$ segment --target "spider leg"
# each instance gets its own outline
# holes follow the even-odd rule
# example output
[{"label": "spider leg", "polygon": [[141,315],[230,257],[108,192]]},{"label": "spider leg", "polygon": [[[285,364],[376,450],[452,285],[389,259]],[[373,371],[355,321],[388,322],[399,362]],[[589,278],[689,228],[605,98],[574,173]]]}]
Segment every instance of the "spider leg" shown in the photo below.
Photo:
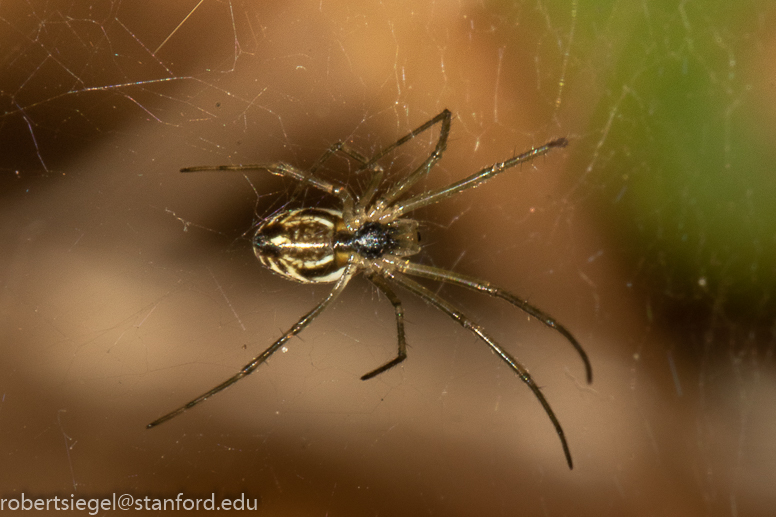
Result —
[{"label": "spider leg", "polygon": [[368,380],[386,371],[404,361],[407,357],[404,327],[404,311],[400,299],[393,291],[383,277],[377,274],[368,274],[367,278],[384,293],[392,304],[395,310],[397,328],[398,344],[398,354],[394,359],[370,372],[362,376],[360,380]]},{"label": "spider leg", "polygon": [[352,149],[343,142],[337,142],[326,151],[313,166],[310,170],[310,173],[313,174],[327,161],[336,153],[340,152],[350,157],[364,166],[368,166],[369,160],[358,152]]},{"label": "spider leg", "polygon": [[236,165],[206,166],[199,166],[183,168],[179,171],[185,173],[207,171],[234,171],[257,170],[265,170],[274,175],[291,178],[304,184],[339,198],[343,208],[343,213],[353,213],[354,201],[353,196],[346,187],[334,184],[328,181],[318,178],[309,172],[300,170],[288,164],[280,162],[266,165],[258,164]]},{"label": "spider leg", "polygon": [[351,262],[325,299],[320,302],[317,306],[305,315],[280,338],[269,347],[265,351],[243,367],[237,374],[186,404],[147,425],[147,429],[157,426],[179,415],[249,375],[254,371],[291,338],[299,333],[304,329],[339,296],[355,273],[356,266]]},{"label": "spider leg", "polygon": [[533,159],[548,152],[553,148],[566,146],[569,142],[564,138],[559,138],[503,162],[493,164],[466,178],[447,186],[411,197],[393,207],[380,216],[380,221],[395,219],[406,213],[437,202],[464,190],[476,187],[487,181],[496,175],[519,164]]},{"label": "spider leg", "polygon": [[360,214],[365,214],[366,209],[369,204],[376,193],[384,177],[384,170],[378,164],[371,164],[369,167],[373,170],[373,175],[367,188],[363,193],[360,198],[357,205],[357,209]]},{"label": "spider leg", "polygon": [[515,371],[520,379],[529,387],[544,409],[552,423],[560,439],[565,456],[570,469],[574,468],[569,448],[562,428],[558,420],[540,389],[532,379],[524,365],[505,350],[489,336],[485,333],[484,329],[472,321],[453,305],[417,282],[397,272],[393,272],[390,266],[382,270],[385,276],[444,312],[465,328],[472,332],[489,346],[509,367]]},{"label": "spider leg", "polygon": [[[382,181],[384,173],[383,169],[375,163],[370,161],[358,152],[351,148],[345,142],[338,142],[330,147],[320,158],[316,164],[310,169],[309,173],[313,174],[327,161],[336,153],[339,151],[362,165],[357,172],[368,169],[373,173],[368,187],[362,196],[360,196],[358,203],[358,208],[361,213],[374,196],[377,189]],[[358,225],[358,221],[354,224]]]},{"label": "spider leg", "polygon": [[435,117],[409,133],[374,156],[369,163],[373,163],[441,121],[440,135],[434,150],[424,162],[404,179],[396,183],[377,199],[369,217],[381,212],[406,191],[427,174],[433,166],[441,157],[443,152],[446,148],[451,122],[451,112],[445,109]]},{"label": "spider leg", "polygon": [[403,273],[457,285],[495,297],[505,300],[564,336],[571,344],[579,354],[585,366],[587,382],[592,384],[592,368],[586,353],[580,344],[566,328],[549,315],[536,307],[504,290],[487,282],[442,269],[418,264],[405,260],[385,257],[384,260]]}]

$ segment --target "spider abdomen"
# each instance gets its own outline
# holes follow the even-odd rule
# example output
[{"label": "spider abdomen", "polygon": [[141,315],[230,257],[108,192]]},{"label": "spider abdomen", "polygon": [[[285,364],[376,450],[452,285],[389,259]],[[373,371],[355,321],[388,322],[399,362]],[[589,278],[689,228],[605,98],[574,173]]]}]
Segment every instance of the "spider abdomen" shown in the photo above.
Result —
[{"label": "spider abdomen", "polygon": [[280,212],[261,224],[254,234],[253,243],[255,255],[263,265],[284,277],[304,283],[316,283],[333,282],[341,277],[348,262],[349,253],[335,250],[334,237],[344,226],[341,211],[315,208],[304,208]]},{"label": "spider abdomen", "polygon": [[372,221],[365,222],[354,231],[348,230],[340,211],[316,208],[304,208],[284,211],[272,216],[258,227],[253,238],[254,254],[264,266],[286,278],[305,283],[321,283],[337,281],[343,274],[351,255],[355,253],[368,260],[377,259],[385,255],[406,256],[419,252],[417,224],[414,220],[401,219],[385,224]]}]

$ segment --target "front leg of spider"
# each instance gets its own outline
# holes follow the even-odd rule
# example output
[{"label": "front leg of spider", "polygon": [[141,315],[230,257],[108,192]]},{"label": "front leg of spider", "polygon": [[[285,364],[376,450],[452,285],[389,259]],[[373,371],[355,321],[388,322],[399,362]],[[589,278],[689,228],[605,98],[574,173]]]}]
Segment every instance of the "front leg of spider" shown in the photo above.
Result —
[{"label": "front leg of spider", "polygon": [[[559,138],[505,161],[491,165],[468,177],[444,187],[408,197],[404,196],[417,182],[424,178],[441,158],[446,148],[452,117],[447,109],[368,159],[343,143],[333,145],[308,172],[287,164],[204,166],[184,168],[180,172],[262,170],[297,181],[303,186],[317,189],[339,199],[340,209],[309,207],[280,211],[259,224],[252,238],[254,253],[261,263],[278,275],[302,283],[334,283],[327,296],[274,343],[232,377],[186,404],[149,424],[150,429],[181,414],[252,373],[278,349],[312,323],[340,294],[353,276],[361,271],[388,299],[394,308],[397,331],[398,352],[395,358],[362,376],[365,381],[385,372],[407,358],[403,306],[391,284],[398,285],[445,313],[488,345],[518,376],[530,389],[547,414],[557,433],[570,469],[572,460],[563,429],[546,399],[529,374],[527,368],[490,337],[485,330],[451,304],[430,290],[406,276],[413,275],[435,281],[450,283],[500,298],[531,315],[562,335],[577,351],[584,363],[588,382],[592,382],[592,371],[586,353],[569,331],[546,313],[515,296],[488,283],[441,269],[413,263],[407,258],[419,252],[418,222],[404,216],[408,213],[484,183],[503,172],[567,144],[565,139]],[[441,127],[435,147],[421,165],[403,179],[391,185],[382,185],[384,170],[376,162],[404,144],[437,125]],[[368,187],[359,197],[346,186],[335,184],[318,177],[315,173],[335,153],[343,154],[359,164],[359,170],[370,170],[372,175]]]}]

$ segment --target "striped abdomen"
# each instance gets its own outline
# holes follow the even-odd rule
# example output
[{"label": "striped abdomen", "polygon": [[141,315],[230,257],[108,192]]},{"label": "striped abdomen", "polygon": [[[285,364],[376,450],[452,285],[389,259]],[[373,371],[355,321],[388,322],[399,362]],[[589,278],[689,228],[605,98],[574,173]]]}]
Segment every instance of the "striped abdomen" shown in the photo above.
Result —
[{"label": "striped abdomen", "polygon": [[270,218],[258,228],[253,238],[254,252],[261,263],[282,276],[304,283],[331,282],[336,281],[343,273],[349,258],[349,253],[335,250],[334,238],[344,227],[341,211],[313,208],[305,208],[281,212]]},{"label": "striped abdomen", "polygon": [[315,208],[303,208],[278,213],[259,226],[253,238],[254,252],[262,264],[284,277],[306,283],[333,282],[341,277],[353,253],[367,260],[378,259],[388,254],[401,257],[415,254],[419,251],[417,225],[414,220],[401,219],[385,224],[374,221],[365,222],[352,232],[347,229],[340,211]]}]

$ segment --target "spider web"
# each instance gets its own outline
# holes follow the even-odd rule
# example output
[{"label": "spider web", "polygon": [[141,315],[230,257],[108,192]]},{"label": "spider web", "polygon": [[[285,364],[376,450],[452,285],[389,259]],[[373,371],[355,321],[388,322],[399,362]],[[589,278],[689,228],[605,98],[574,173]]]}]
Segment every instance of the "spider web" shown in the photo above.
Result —
[{"label": "spider web", "polygon": [[[83,494],[239,495],[260,499],[266,513],[513,515],[517,503],[524,514],[607,514],[758,515],[773,507],[774,339],[776,238],[773,71],[775,11],[769,2],[333,2],[139,1],[0,2],[0,177],[2,249],[0,446],[9,466],[0,477],[4,497]],[[455,114],[447,151],[420,189],[442,186],[558,136],[568,137],[571,145],[418,213],[425,250],[417,261],[484,278],[529,299],[571,329],[592,357],[595,383],[587,387],[578,358],[561,338],[506,306],[446,287],[433,288],[458,304],[528,366],[564,426],[576,464],[569,473],[550,423],[528,390],[470,334],[403,291],[410,354],[405,364],[365,384],[357,379],[395,354],[395,325],[390,304],[365,283],[354,282],[335,306],[252,377],[177,419],[146,433],[143,425],[230,376],[327,294],[328,287],[291,284],[259,268],[243,236],[259,218],[289,205],[332,204],[331,200],[260,172],[178,175],[181,166],[274,162],[309,168],[329,145],[343,140],[367,156],[378,151],[446,108]],[[423,161],[439,136],[436,129],[399,148],[383,162],[392,182]],[[363,190],[367,181],[348,160],[334,159],[321,174]]]}]

